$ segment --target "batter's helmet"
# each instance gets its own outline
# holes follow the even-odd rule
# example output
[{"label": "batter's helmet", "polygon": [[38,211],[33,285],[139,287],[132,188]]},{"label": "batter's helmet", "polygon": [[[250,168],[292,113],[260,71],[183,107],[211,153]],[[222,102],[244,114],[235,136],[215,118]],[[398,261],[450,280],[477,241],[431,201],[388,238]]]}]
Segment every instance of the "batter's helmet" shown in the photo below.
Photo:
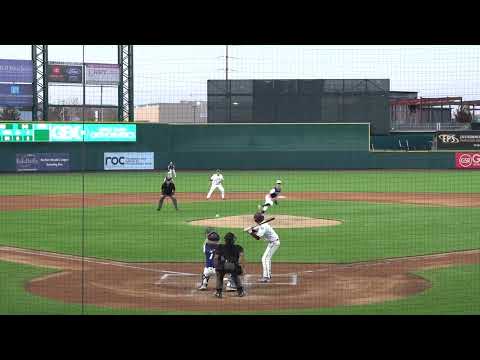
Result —
[{"label": "batter's helmet", "polygon": [[256,213],[254,216],[254,221],[257,223],[261,223],[264,219],[264,215],[261,213]]},{"label": "batter's helmet", "polygon": [[220,236],[219,235],[216,231],[212,230],[209,230],[207,234],[207,238],[209,241],[218,242],[220,240]]}]

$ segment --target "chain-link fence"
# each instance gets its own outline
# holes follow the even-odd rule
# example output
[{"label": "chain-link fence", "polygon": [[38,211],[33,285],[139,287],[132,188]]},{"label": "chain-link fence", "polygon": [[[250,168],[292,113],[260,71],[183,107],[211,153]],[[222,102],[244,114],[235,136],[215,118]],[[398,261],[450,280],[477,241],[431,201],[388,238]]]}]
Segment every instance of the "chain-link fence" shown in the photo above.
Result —
[{"label": "chain-link fence", "polygon": [[[480,56],[480,46],[278,46],[190,45],[175,46],[135,45],[133,53],[134,83],[134,116],[136,121],[170,123],[200,123],[213,122],[245,121],[248,117],[236,115],[244,105],[252,122],[285,121],[278,118],[285,114],[294,122],[303,122],[305,117],[297,109],[312,107],[312,114],[323,122],[323,116],[334,110],[326,103],[334,101],[342,106],[354,102],[362,102],[361,95],[341,100],[312,98],[307,101],[282,101],[277,99],[274,108],[279,115],[266,114],[255,117],[251,109],[254,102],[243,97],[241,103],[235,96],[240,95],[231,90],[229,104],[221,105],[231,112],[209,114],[216,104],[207,105],[209,80],[326,80],[341,79],[345,80],[388,79],[390,94],[388,100],[390,110],[383,115],[383,121],[390,130],[453,128],[465,128],[454,118],[460,104],[449,104],[447,99],[433,105],[414,103],[403,105],[397,102],[402,99],[441,98],[454,97],[473,102],[469,106],[473,122],[480,120],[475,100],[480,99],[480,89],[478,63]],[[50,109],[49,120],[75,121],[115,121],[118,117],[118,86],[109,84],[85,84],[85,90],[81,83],[51,83],[48,88]],[[80,46],[50,45],[48,49],[48,63],[93,63],[118,64],[117,45],[92,45]],[[2,46],[0,48],[1,58],[31,60],[30,46]],[[365,107],[352,107],[353,113],[338,111],[338,115],[329,114],[330,121],[344,121],[348,118],[371,118]],[[31,110],[27,107],[19,107],[20,117],[25,120],[31,119]],[[272,105],[258,101],[256,105],[257,110]],[[276,81],[278,87],[282,87],[282,81]]]}]

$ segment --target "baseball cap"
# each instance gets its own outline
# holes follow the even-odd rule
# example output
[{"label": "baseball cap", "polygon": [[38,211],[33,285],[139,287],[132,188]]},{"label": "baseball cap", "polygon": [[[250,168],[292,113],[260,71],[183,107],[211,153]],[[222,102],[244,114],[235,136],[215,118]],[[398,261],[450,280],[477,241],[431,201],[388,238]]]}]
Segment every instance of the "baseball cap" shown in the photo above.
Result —
[{"label": "baseball cap", "polygon": [[276,180],[276,184],[282,184],[282,181],[280,180]]}]

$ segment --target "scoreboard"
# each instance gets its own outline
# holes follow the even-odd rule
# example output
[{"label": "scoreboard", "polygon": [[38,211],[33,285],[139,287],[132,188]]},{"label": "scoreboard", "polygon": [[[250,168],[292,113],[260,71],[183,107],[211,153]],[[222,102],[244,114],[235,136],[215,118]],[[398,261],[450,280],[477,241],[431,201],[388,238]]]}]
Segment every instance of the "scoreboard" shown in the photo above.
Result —
[{"label": "scoreboard", "polygon": [[10,122],[8,123],[0,123],[0,143],[7,143],[14,142],[18,143],[27,142],[136,142],[136,124],[117,124],[65,123],[16,123]]}]

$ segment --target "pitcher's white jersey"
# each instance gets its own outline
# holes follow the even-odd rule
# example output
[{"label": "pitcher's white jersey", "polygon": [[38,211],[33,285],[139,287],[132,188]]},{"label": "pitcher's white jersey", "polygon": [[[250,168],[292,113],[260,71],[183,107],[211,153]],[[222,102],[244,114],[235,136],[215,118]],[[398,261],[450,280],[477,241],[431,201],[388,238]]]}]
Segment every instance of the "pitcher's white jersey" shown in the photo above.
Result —
[{"label": "pitcher's white jersey", "polygon": [[212,186],[216,186],[221,184],[221,183],[224,179],[222,174],[213,174],[210,179],[212,182]]},{"label": "pitcher's white jersey", "polygon": [[266,224],[259,225],[255,228],[259,230],[256,233],[257,236],[262,237],[267,241],[270,242],[275,242],[279,241],[279,237],[278,235],[272,227],[268,223],[264,223]]}]

